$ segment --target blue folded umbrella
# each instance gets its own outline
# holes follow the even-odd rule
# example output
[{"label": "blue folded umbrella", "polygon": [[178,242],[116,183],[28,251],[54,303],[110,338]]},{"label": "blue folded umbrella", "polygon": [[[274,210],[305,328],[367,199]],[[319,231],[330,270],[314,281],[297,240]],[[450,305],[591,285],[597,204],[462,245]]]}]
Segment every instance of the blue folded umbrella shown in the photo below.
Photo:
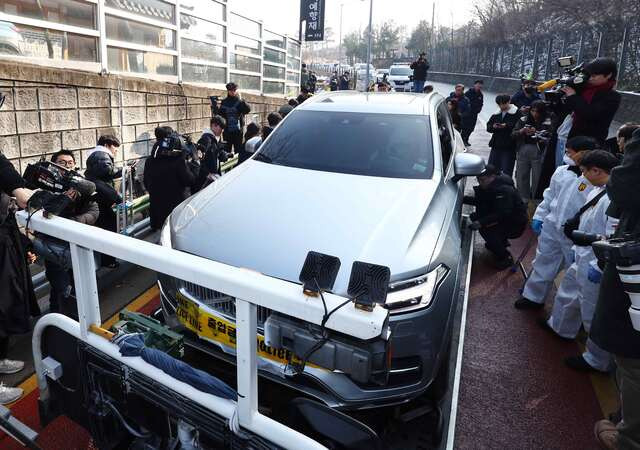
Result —
[{"label": "blue folded umbrella", "polygon": [[221,380],[203,371],[196,369],[185,363],[157,349],[149,348],[145,346],[143,334],[139,333],[133,333],[131,334],[124,334],[116,337],[113,342],[119,346],[121,355],[134,357],[138,356],[148,363],[158,368],[170,376],[191,386],[200,391],[214,395],[226,399],[237,400],[238,396],[237,392]]}]

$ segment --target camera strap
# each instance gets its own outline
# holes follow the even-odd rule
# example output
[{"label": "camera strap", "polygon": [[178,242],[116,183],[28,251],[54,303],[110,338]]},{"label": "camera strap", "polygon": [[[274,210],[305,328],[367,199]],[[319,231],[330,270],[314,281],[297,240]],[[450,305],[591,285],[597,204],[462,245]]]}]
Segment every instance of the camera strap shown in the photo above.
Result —
[{"label": "camera strap", "polygon": [[579,218],[585,212],[590,208],[596,205],[599,201],[606,193],[606,189],[604,189],[592,199],[580,208],[576,216],[577,217]]}]

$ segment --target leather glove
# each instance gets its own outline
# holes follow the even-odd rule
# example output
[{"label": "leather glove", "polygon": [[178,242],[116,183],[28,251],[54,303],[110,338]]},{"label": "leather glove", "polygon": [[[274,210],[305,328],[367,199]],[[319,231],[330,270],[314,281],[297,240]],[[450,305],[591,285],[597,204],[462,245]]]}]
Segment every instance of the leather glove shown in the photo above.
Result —
[{"label": "leather glove", "polygon": [[540,235],[542,230],[543,225],[543,221],[537,219],[533,219],[531,223],[531,227],[533,231],[536,235]]},{"label": "leather glove", "polygon": [[598,284],[601,282],[602,276],[602,272],[598,271],[595,267],[590,266],[588,272],[588,280],[593,283]]},{"label": "leather glove", "polygon": [[476,231],[474,230],[478,230],[482,227],[481,223],[477,221],[473,221],[469,226],[470,229]]}]

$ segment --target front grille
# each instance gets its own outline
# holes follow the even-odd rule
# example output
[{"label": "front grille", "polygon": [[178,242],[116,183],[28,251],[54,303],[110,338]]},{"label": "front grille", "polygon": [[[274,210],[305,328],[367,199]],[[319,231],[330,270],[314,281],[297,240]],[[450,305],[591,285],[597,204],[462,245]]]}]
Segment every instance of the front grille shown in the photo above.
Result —
[{"label": "front grille", "polygon": [[[214,290],[200,286],[190,282],[184,281],[180,281],[181,288],[191,297],[210,308],[214,311],[220,313],[226,317],[235,320],[236,314],[235,298]],[[261,306],[257,306],[257,326],[262,328],[264,323],[273,310]]]}]

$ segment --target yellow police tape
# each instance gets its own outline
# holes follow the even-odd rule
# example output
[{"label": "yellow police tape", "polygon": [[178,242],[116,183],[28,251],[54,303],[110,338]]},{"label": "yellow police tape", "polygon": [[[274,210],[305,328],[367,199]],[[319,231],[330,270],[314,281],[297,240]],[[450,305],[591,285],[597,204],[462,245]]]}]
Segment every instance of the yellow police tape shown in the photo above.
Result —
[{"label": "yellow police tape", "polygon": [[[177,299],[178,305],[176,310],[176,314],[179,321],[189,329],[197,334],[201,337],[212,340],[232,348],[236,348],[236,329],[235,324],[213,314],[200,308],[198,304],[186,298],[181,293],[177,293]],[[301,363],[300,358],[293,354],[291,351],[283,349],[276,349],[270,346],[266,345],[264,336],[257,334],[257,353],[260,357],[283,364],[292,363]],[[312,364],[308,363],[306,364],[311,367],[319,367]]]}]

